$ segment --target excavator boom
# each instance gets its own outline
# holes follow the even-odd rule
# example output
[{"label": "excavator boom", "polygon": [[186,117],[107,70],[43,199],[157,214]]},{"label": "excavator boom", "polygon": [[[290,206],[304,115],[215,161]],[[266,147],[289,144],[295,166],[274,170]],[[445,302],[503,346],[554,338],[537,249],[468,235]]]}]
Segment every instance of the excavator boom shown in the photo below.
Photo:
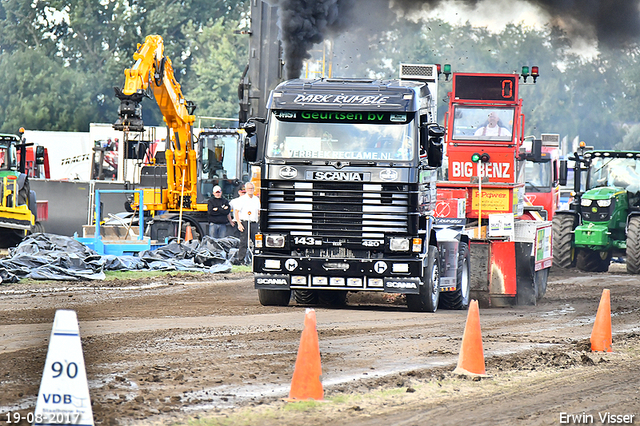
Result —
[{"label": "excavator boom", "polygon": [[176,80],[170,59],[164,56],[164,47],[162,38],[158,35],[148,35],[143,44],[139,44],[133,57],[136,62],[133,67],[125,70],[125,82],[122,89],[115,87],[115,95],[120,101],[117,121],[113,124],[114,129],[125,132],[125,141],[129,131],[138,132],[144,131],[141,102],[146,97],[150,97],[149,92],[150,87],[168,128],[172,130],[171,141],[167,140],[166,152],[168,189],[161,205],[168,210],[176,210],[181,206],[187,210],[196,209],[195,202],[197,195],[197,174],[196,155],[193,149],[193,131],[195,103],[185,100],[180,85]]}]

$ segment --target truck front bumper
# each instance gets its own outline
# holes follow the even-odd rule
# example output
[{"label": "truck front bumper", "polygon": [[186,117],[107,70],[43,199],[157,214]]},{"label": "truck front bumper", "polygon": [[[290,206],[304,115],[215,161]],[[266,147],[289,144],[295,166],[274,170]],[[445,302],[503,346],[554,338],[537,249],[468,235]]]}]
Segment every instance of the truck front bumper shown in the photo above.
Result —
[{"label": "truck front bumper", "polygon": [[419,258],[352,259],[300,258],[295,257],[261,254],[255,254],[253,262],[253,268],[255,275],[255,289],[281,290],[296,289],[367,291],[413,294],[419,294],[423,273],[423,260]]}]

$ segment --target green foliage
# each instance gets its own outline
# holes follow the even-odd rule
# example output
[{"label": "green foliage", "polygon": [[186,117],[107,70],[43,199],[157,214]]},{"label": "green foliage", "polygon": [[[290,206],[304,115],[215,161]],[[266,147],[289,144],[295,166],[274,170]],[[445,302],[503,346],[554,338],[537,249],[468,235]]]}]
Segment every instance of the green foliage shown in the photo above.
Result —
[{"label": "green foliage", "polygon": [[0,73],[3,77],[0,81],[0,117],[5,118],[0,125],[0,131],[14,133],[21,127],[44,130],[79,130],[88,131],[88,124],[98,118],[94,93],[85,74],[62,65],[61,61],[45,56],[40,50],[24,50],[0,55]]},{"label": "green foliage", "polygon": [[[112,88],[124,84],[124,70],[131,67],[136,46],[152,33],[161,35],[165,43],[165,55],[170,58],[186,98],[196,102],[199,116],[236,117],[238,112],[237,85],[248,59],[246,36],[234,34],[234,30],[246,26],[249,4],[247,0],[107,0],[49,0],[33,2],[2,0],[0,4],[0,70],[5,78],[0,83],[0,131],[14,131],[19,125],[36,130],[86,131],[90,122],[115,122],[118,104]],[[439,19],[413,21],[393,14],[380,16],[371,12],[356,17],[356,24],[343,34],[334,34],[333,76],[390,78],[397,76],[398,63],[450,63],[454,71],[518,73],[523,65],[539,65],[541,75],[536,84],[521,87],[526,123],[525,134],[558,133],[571,139],[577,135],[588,144],[601,148],[616,147],[625,138],[625,144],[632,143],[633,132],[626,133],[625,128],[638,122],[637,113],[640,108],[640,48],[637,44],[613,51],[603,51],[596,57],[588,60],[571,53],[571,43],[562,31],[554,27],[536,29],[521,23],[511,23],[498,33],[466,24],[452,25]],[[153,99],[143,102],[145,124],[159,125],[163,120]],[[439,106],[442,121],[451,84],[441,79]]]},{"label": "green foliage", "polygon": [[190,72],[190,77],[183,86],[183,90],[198,106],[196,114],[200,116],[233,118],[238,116],[238,100],[237,89],[242,73],[248,60],[246,36],[234,34],[233,30],[239,28],[239,21],[226,22],[222,17],[198,32],[191,24],[188,28],[192,34],[194,58]]},{"label": "green foliage", "polygon": [[640,151],[640,124],[635,124],[629,128],[624,136],[623,135],[622,141],[617,148],[623,150],[631,150]]}]

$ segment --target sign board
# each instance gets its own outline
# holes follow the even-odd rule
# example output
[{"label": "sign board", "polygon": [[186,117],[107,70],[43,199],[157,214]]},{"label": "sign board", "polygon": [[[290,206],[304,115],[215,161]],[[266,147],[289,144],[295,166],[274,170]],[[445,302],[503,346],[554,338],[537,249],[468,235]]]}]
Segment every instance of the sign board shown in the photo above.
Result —
[{"label": "sign board", "polygon": [[552,226],[551,222],[544,222],[547,224],[537,227],[534,247],[535,267],[535,271],[547,268],[551,266],[553,257],[552,250]]},{"label": "sign board", "polygon": [[504,214],[489,214],[489,238],[506,238],[510,241],[514,239],[514,218],[513,214],[508,213]]},{"label": "sign board", "polygon": [[71,310],[57,310],[55,316],[49,343],[49,346],[34,415],[34,426],[57,425],[94,426],[94,422],[82,349],[76,312]]}]

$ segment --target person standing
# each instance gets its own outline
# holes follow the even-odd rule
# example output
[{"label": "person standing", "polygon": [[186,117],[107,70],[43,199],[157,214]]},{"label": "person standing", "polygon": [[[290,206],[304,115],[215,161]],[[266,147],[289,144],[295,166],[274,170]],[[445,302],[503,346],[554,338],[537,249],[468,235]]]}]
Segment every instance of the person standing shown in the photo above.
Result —
[{"label": "person standing", "polygon": [[241,239],[241,234],[238,229],[235,217],[235,212],[237,209],[236,205],[241,196],[247,194],[243,183],[242,185],[237,191],[237,197],[231,200],[230,201],[231,210],[233,225],[230,235]]},{"label": "person standing", "polygon": [[255,187],[252,182],[247,182],[245,186],[246,194],[237,199],[234,203],[234,216],[239,230],[241,234],[238,256],[241,263],[247,263],[245,259],[247,252],[249,238],[253,239],[257,231],[258,219],[260,208],[260,202],[258,197],[254,195]]},{"label": "person standing", "polygon": [[230,203],[226,198],[222,197],[222,191],[220,186],[216,185],[213,189],[213,197],[210,198],[208,202],[209,226],[209,235],[214,238],[224,238],[227,234],[227,224],[233,226]]}]

